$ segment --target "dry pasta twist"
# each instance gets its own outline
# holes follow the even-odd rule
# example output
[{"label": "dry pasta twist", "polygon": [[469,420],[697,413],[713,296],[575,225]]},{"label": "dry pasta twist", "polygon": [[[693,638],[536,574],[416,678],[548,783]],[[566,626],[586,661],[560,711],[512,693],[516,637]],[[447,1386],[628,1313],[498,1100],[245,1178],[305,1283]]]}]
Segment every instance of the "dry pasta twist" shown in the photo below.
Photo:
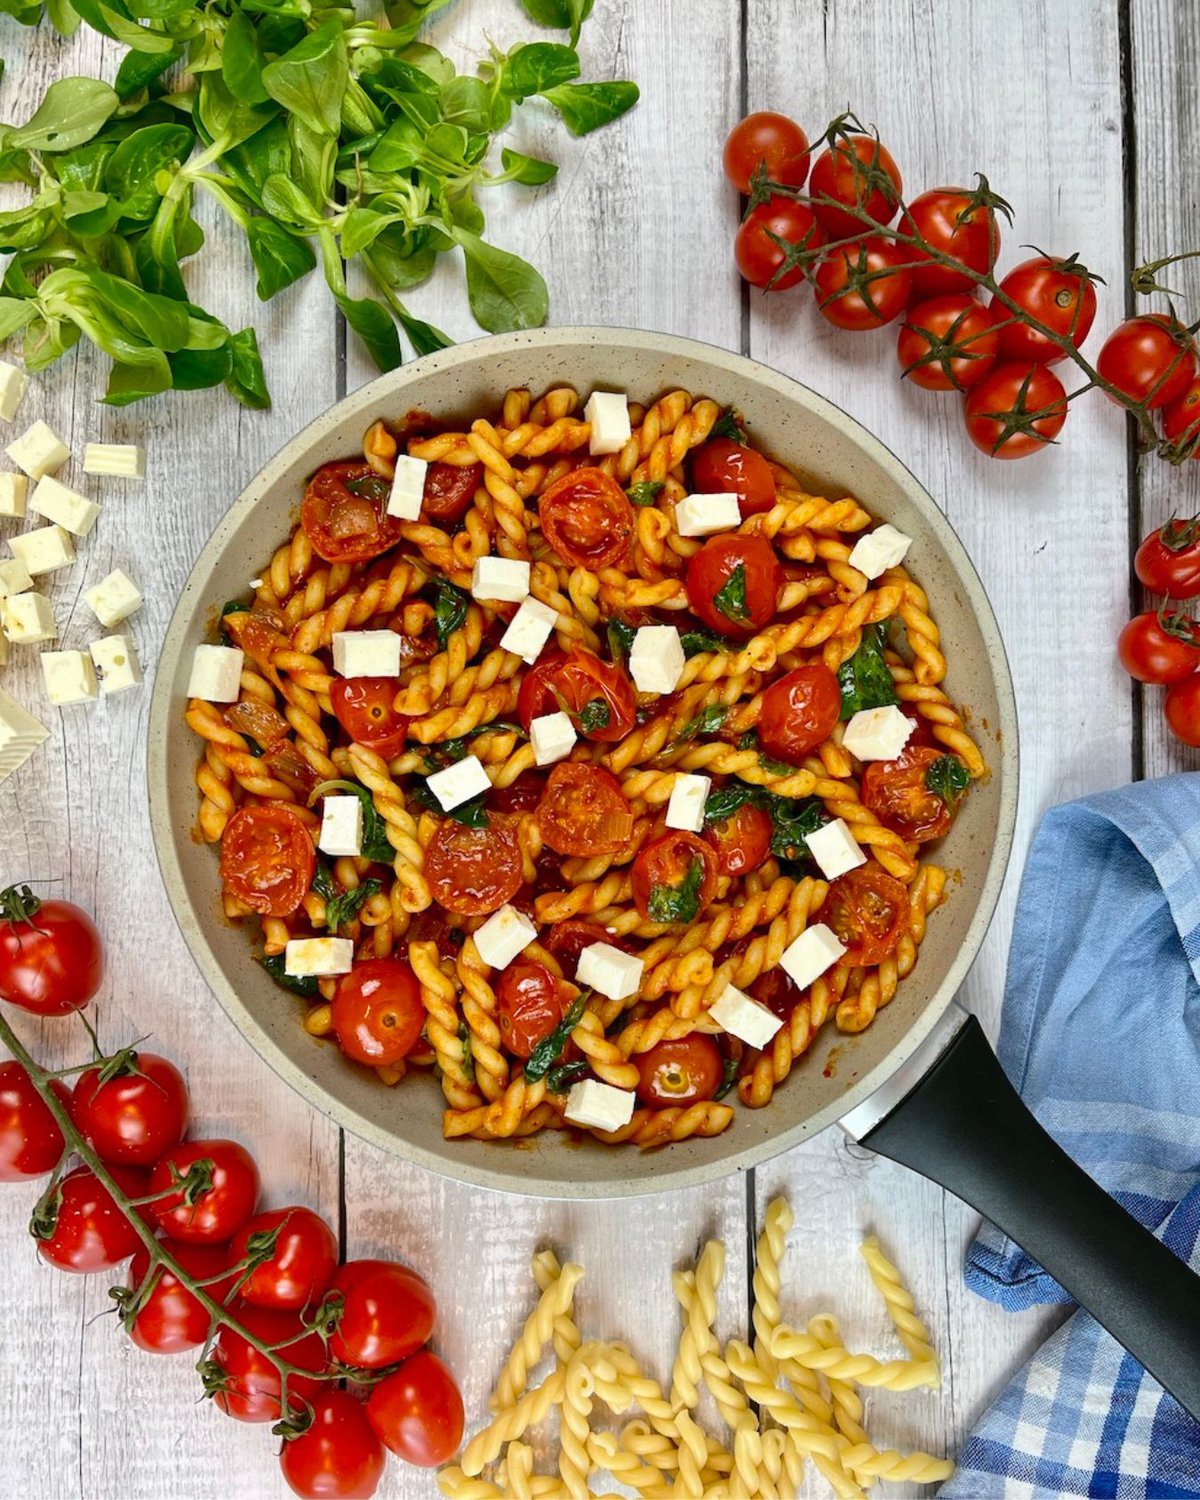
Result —
[{"label": "dry pasta twist", "polygon": [[752,1287],[754,1298],[752,1318],[755,1340],[755,1355],[769,1372],[772,1368],[768,1348],[770,1335],[780,1322],[781,1263],[786,1247],[786,1237],[794,1222],[794,1215],[786,1200],[782,1197],[772,1200],[767,1206],[761,1231],[757,1241]]},{"label": "dry pasta twist", "polygon": [[677,1411],[697,1406],[702,1375],[701,1359],[705,1353],[718,1347],[713,1328],[716,1319],[718,1290],[724,1275],[726,1249],[721,1241],[713,1240],[705,1245],[694,1270],[677,1272],[673,1278],[673,1286],[683,1314],[683,1327],[672,1372],[670,1398]]},{"label": "dry pasta twist", "polygon": [[921,1388],[937,1388],[940,1384],[940,1371],[936,1360],[901,1360],[881,1361],[868,1354],[854,1354],[840,1346],[827,1346],[812,1335],[781,1324],[771,1334],[768,1340],[769,1351],[777,1359],[792,1359],[806,1367],[842,1381],[899,1391]]},{"label": "dry pasta twist", "polygon": [[894,1450],[877,1450],[868,1443],[861,1443],[846,1449],[841,1456],[844,1467],[852,1471],[859,1480],[868,1482],[878,1479],[915,1484],[937,1484],[948,1480],[954,1472],[954,1462],[921,1452],[906,1455]]},{"label": "dry pasta twist", "polygon": [[478,1477],[488,1463],[495,1459],[506,1444],[522,1437],[526,1430],[543,1419],[552,1408],[561,1404],[565,1393],[566,1369],[559,1366],[541,1384],[524,1393],[514,1405],[498,1413],[491,1423],[471,1439],[464,1449],[461,1458],[461,1469],[469,1477]]},{"label": "dry pasta twist", "polygon": [[[581,1334],[574,1320],[572,1307],[558,1312],[554,1319],[552,1333],[554,1351],[560,1362],[566,1364],[582,1342]],[[546,1249],[535,1253],[531,1266],[534,1279],[541,1293],[545,1293],[563,1273],[557,1257],[552,1250]]]},{"label": "dry pasta twist", "polygon": [[869,1236],[860,1247],[860,1253],[867,1266],[873,1282],[883,1298],[896,1331],[912,1358],[919,1360],[935,1360],[936,1356],[929,1339],[928,1329],[916,1313],[914,1299],[905,1286],[897,1268],[884,1254],[875,1236]]},{"label": "dry pasta twist", "polygon": [[491,1410],[496,1411],[513,1406],[525,1392],[529,1371],[539,1362],[552,1339],[559,1319],[570,1315],[574,1302],[575,1288],[584,1275],[583,1267],[570,1263],[562,1267],[543,1292],[533,1312],[529,1315],[501,1373],[489,1404]]},{"label": "dry pasta twist", "polygon": [[589,1493],[587,1481],[591,1466],[588,1445],[594,1378],[589,1367],[590,1348],[583,1344],[567,1366],[560,1424],[559,1472],[568,1495],[574,1500],[587,1500]]}]

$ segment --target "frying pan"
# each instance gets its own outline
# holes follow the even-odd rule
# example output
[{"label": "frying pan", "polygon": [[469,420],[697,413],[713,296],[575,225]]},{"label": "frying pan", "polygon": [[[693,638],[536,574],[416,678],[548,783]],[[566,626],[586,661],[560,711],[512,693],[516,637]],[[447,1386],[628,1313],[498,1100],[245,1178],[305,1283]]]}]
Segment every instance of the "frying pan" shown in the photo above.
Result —
[{"label": "frying pan", "polygon": [[[430,1170],[490,1189],[555,1198],[612,1198],[692,1186],[762,1162],[846,1116],[847,1128],[867,1146],[929,1175],[980,1209],[1037,1257],[1194,1413],[1200,1417],[1200,1281],[1058,1151],[1009,1087],[977,1024],[952,1006],[994,912],[1011,844],[1017,789],[1017,731],[1011,680],[994,616],[963,547],[929,495],[888,450],[844,413],[805,387],[746,359],[690,340],[620,329],[578,328],[514,333],[445,350],[372,382],[311,423],[254,478],[217,527],[188,578],[166,636],[153,694],[148,749],[149,800],[157,853],[173,912],[204,977],[253,1048],[301,1094],[345,1128]],[[375,420],[425,409],[448,423],[495,411],[506,388],[623,389],[642,401],[679,387],[743,411],[757,444],[789,465],[813,491],[837,498],[848,493],[915,539],[908,563],[930,598],[949,664],[945,688],[966,710],[991,771],[966,800],[937,858],[953,875],[948,903],[932,917],[917,967],[866,1032],[848,1038],[827,1027],[767,1109],[741,1110],[725,1134],[643,1154],[549,1131],[522,1143],[443,1140],[438,1082],[421,1076],[390,1090],[302,1030],[297,1004],[252,961],[251,935],[222,920],[215,853],[195,840],[197,742],[182,720],[192,649],[206,638],[214,604],[245,595],[249,578],[288,532],[307,476],[320,464],[358,452],[363,432]]]}]

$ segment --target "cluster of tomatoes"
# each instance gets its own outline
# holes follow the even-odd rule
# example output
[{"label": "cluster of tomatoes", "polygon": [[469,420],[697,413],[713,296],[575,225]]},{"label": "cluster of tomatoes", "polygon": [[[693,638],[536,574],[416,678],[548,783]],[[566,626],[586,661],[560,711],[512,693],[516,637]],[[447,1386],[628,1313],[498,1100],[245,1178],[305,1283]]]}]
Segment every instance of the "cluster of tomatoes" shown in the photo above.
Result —
[{"label": "cluster of tomatoes", "polygon": [[[1065,422],[1069,398],[1053,366],[1083,344],[1096,314],[1094,279],[1076,257],[1035,256],[1009,270],[987,301],[978,299],[979,277],[990,277],[1001,247],[997,213],[1010,211],[981,178],[979,188],[943,187],[923,192],[904,208],[893,235],[886,229],[902,206],[902,177],[889,151],[873,136],[831,126],[828,145],[813,161],[805,131],[784,115],[763,111],[744,118],[727,137],[724,172],[739,192],[753,197],[735,238],[735,260],[744,279],[765,290],[783,291],[805,279],[811,284],[819,311],[830,323],[853,332],[880,328],[904,315],[896,348],[904,377],[927,390],[963,392],[965,424],[973,443],[994,458],[1015,459],[1034,453],[1054,440]],[[1148,313],[1123,321],[1103,344],[1096,366],[1103,380],[1130,400],[1162,413],[1163,435],[1170,443],[1200,456],[1200,383],[1193,335],[1170,314]],[[807,183],[807,202],[779,191],[759,202],[764,182],[799,191]]]},{"label": "cluster of tomatoes", "polygon": [[[458,1449],[465,1421],[461,1396],[447,1367],[426,1347],[437,1317],[433,1292],[416,1272],[394,1261],[358,1260],[339,1266],[337,1238],[325,1220],[301,1205],[256,1213],[261,1179],[252,1156],[232,1139],[186,1140],[190,1095],[180,1071],[161,1055],[130,1050],[81,1071],[72,1090],[58,1079],[51,1086],[79,1134],[191,1282],[229,1311],[199,1366],[206,1390],[229,1417],[254,1423],[286,1421],[290,1435],[279,1456],[283,1474],[296,1495],[331,1499],[373,1496],[384,1467],[386,1448],[414,1465],[440,1465]],[[209,1346],[212,1318],[188,1286],[163,1266],[151,1276],[151,1258],[130,1217],[88,1165],[78,1165],[54,1181],[36,1208],[31,1226],[42,1259],[61,1270],[83,1274],[112,1271],[129,1261],[126,1286],[113,1294],[132,1342],[151,1353],[172,1354]],[[99,989],[104,967],[102,939],[88,913],[66,901],[39,902],[17,889],[0,893],[0,998],[43,1018],[81,1010]],[[23,1181],[56,1171],[68,1147],[63,1131],[20,1062],[0,1064],[0,1181]],[[289,1375],[286,1415],[280,1370],[245,1333],[301,1373]],[[365,1402],[327,1376],[333,1369],[370,1390]]]},{"label": "cluster of tomatoes", "polygon": [[1190,602],[1200,595],[1200,517],[1188,520],[1172,519],[1145,538],[1135,554],[1135,576],[1151,592],[1165,597],[1161,608],[1139,613],[1128,622],[1118,637],[1118,656],[1129,675],[1144,683],[1168,687],[1162,704],[1166,721],[1174,735],[1185,744],[1200,748],[1200,629],[1191,614]]}]

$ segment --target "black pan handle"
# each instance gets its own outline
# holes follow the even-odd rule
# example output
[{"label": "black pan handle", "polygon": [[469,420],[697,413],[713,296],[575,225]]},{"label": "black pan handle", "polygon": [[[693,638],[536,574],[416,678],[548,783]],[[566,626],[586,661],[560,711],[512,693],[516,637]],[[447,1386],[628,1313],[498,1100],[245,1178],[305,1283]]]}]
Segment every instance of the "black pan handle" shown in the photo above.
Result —
[{"label": "black pan handle", "polygon": [[985,1215],[1030,1254],[1138,1360],[1195,1419],[1200,1420],[1200,1277],[1141,1225],[1079,1167],[1040,1126],[1007,1079],[976,1018],[970,1017],[924,1077],[860,1143],[944,1186]]}]

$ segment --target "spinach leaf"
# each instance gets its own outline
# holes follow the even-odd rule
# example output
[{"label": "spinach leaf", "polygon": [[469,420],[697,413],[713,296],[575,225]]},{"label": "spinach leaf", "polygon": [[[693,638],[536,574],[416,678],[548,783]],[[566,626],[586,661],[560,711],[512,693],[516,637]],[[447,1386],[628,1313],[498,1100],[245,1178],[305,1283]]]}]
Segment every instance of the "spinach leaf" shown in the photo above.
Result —
[{"label": "spinach leaf", "polygon": [[522,5],[528,15],[537,23],[544,26],[561,29],[571,29],[571,47],[577,44],[582,24],[592,12],[594,0],[521,0]]},{"label": "spinach leaf", "polygon": [[822,803],[817,798],[799,799],[784,798],[772,795],[766,805],[772,819],[773,831],[769,852],[777,858],[800,861],[811,857],[804,836],[813,833],[828,821]]},{"label": "spinach leaf", "polygon": [[390,493],[390,482],[382,475],[373,472],[346,482],[346,489],[351,493],[370,500],[380,507],[386,502]]},{"label": "spinach leaf", "polygon": [[548,310],[548,293],[545,281],[535,268],[518,256],[488,243],[466,229],[455,227],[451,235],[461,247],[465,256],[468,297],[474,318],[486,331],[495,333],[541,326],[545,321]]},{"label": "spinach leaf", "polygon": [[272,218],[255,216],[250,218],[246,226],[247,241],[257,274],[256,292],[260,300],[266,301],[313,269],[316,263],[315,255],[307,243],[290,232]]},{"label": "spinach leaf", "polygon": [[597,697],[588,701],[578,716],[577,722],[580,730],[585,735],[608,727],[611,721],[611,712],[608,702],[602,697]]},{"label": "spinach leaf", "polygon": [[180,125],[160,124],[133,131],[116,148],[108,159],[104,174],[104,185],[108,193],[119,200],[121,217],[128,220],[146,220],[153,216],[162,197],[158,184],[159,174],[183,164],[190,154],[196,138],[192,128]]},{"label": "spinach leaf", "polygon": [[434,618],[437,642],[440,650],[444,650],[451,634],[461,628],[466,619],[470,600],[466,592],[439,578],[435,585],[435,605]]},{"label": "spinach leaf", "polygon": [[589,1070],[589,1065],[585,1059],[552,1068],[546,1075],[547,1092],[560,1095],[568,1093],[573,1084],[581,1080]]},{"label": "spinach leaf", "polygon": [[342,20],[334,17],[324,23],[285,54],[263,68],[261,75],[262,86],[270,97],[290,111],[312,130],[337,135],[341,121],[341,104],[349,76],[349,62]]},{"label": "spinach leaf", "polygon": [[970,777],[964,762],[956,755],[947,753],[941,756],[930,764],[925,774],[924,782],[927,789],[942,800],[952,810],[969,786]]},{"label": "spinach leaf", "polygon": [[572,1032],[578,1024],[585,1011],[592,991],[584,989],[571,1005],[558,1025],[540,1042],[534,1047],[524,1069],[526,1081],[534,1082],[546,1076],[559,1060]]},{"label": "spinach leaf", "polygon": [[363,810],[363,822],[362,857],[372,861],[392,865],[396,854],[387,836],[385,820],[377,812],[370,790],[356,782],[345,780],[330,780],[317,786],[311,795],[312,802],[330,792],[341,792],[359,797]]},{"label": "spinach leaf", "polygon": [[629,80],[592,83],[565,83],[539,92],[557,109],[568,129],[573,135],[582,136],[615,120],[632,108],[641,96],[638,86]]},{"label": "spinach leaf", "polygon": [[704,822],[706,828],[727,821],[744,805],[762,805],[764,800],[764,789],[731,778],[724,786],[711,791],[705,803]]},{"label": "spinach leaf", "polygon": [[357,333],[380,371],[386,372],[402,364],[402,355],[395,323],[385,307],[379,302],[370,298],[353,298],[346,294],[334,292],[335,301],[350,327]]},{"label": "spinach leaf", "polygon": [[263,955],[259,961],[264,969],[277,985],[293,993],[309,998],[317,997],[320,993],[317,977],[313,976],[292,976],[285,973],[285,953],[279,953],[270,955]]},{"label": "spinach leaf", "polygon": [[[449,810],[444,810],[436,795],[424,781],[418,781],[407,790],[408,800],[418,807],[451,819],[472,828],[480,829],[489,827],[489,820],[485,804],[486,792]],[[443,764],[451,763],[450,757]]]},{"label": "spinach leaf", "polygon": [[397,306],[397,315],[415,353],[419,356],[435,352],[440,349],[449,348],[453,341],[435,326],[410,314],[401,306]]},{"label": "spinach leaf", "polygon": [[720,1101],[733,1089],[737,1082],[739,1067],[738,1062],[732,1058],[724,1059],[722,1082],[713,1097],[715,1101]]},{"label": "spinach leaf", "polygon": [[91,78],[72,77],[52,82],[32,117],[22,127],[5,127],[1,140],[5,149],[20,148],[52,153],[68,151],[92,139],[103,127],[120,103],[118,93],[107,84]]},{"label": "spinach leaf", "polygon": [[579,57],[572,47],[549,43],[534,43],[517,46],[503,61],[500,73],[500,89],[513,100],[520,101],[537,93],[548,97],[547,91],[578,78],[580,73]]},{"label": "spinach leaf", "polygon": [[221,69],[224,80],[233,95],[249,104],[264,104],[271,96],[263,81],[263,72],[267,61],[259,45],[259,33],[247,12],[235,8],[231,12],[226,27],[221,50]]},{"label": "spinach leaf", "polygon": [[638,507],[647,507],[653,505],[664,487],[664,483],[660,481],[640,481],[629,487],[626,493],[632,504]]},{"label": "spinach leaf", "polygon": [[675,745],[691,740],[699,735],[715,733],[722,727],[731,709],[715,703],[704,709],[702,713],[687,721],[674,740]]},{"label": "spinach leaf", "polygon": [[744,564],[739,563],[730,574],[725,583],[714,596],[713,601],[719,611],[734,624],[743,625],[749,620],[750,616],[746,595],[746,570]]},{"label": "spinach leaf", "polygon": [[114,84],[115,91],[123,103],[160,78],[182,55],[182,46],[178,45],[169,52],[150,54],[131,51],[123,58],[117,72]]},{"label": "spinach leaf", "polygon": [[617,663],[624,661],[629,655],[637,628],[616,616],[607,623],[607,639],[612,660]]},{"label": "spinach leaf", "polygon": [[887,635],[887,621],[864,627],[859,648],[837,671],[842,701],[840,717],[846,721],[862,710],[898,704],[894,682],[884,657]]},{"label": "spinach leaf", "polygon": [[231,336],[228,342],[231,369],[225,379],[225,388],[243,405],[252,409],[268,409],[271,404],[254,328],[246,327]]},{"label": "spinach leaf", "polygon": [[713,652],[724,652],[729,643],[713,632],[700,629],[695,629],[682,632],[680,638],[685,657],[689,658],[698,654]]},{"label": "spinach leaf", "polygon": [[326,899],[326,921],[329,932],[335,934],[355,920],[364,903],[383,889],[378,879],[370,878],[354,889],[340,890],[331,898]]},{"label": "spinach leaf", "polygon": [[665,883],[652,886],[647,907],[648,920],[665,923],[693,921],[700,911],[700,893],[705,868],[702,860],[694,859],[680,884],[676,887]]},{"label": "spinach leaf", "polygon": [[462,75],[452,79],[442,88],[439,101],[443,120],[459,125],[469,131],[489,132],[491,127],[491,113],[490,94],[487,86],[481,78]]},{"label": "spinach leaf", "polygon": [[747,440],[745,432],[742,426],[742,417],[733,407],[724,410],[711,429],[710,438],[726,438],[744,446]]},{"label": "spinach leaf", "polygon": [[506,147],[501,151],[501,160],[504,171],[514,181],[524,185],[537,186],[549,182],[558,174],[558,164],[524,154]]}]

